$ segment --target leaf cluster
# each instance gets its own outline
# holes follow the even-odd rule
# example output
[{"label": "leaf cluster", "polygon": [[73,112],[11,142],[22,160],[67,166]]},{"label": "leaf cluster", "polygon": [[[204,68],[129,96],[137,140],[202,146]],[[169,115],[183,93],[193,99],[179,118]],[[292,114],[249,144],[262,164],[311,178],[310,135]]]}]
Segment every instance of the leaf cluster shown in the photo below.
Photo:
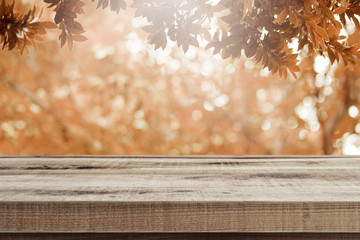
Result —
[{"label": "leaf cluster", "polygon": [[[350,69],[359,62],[360,54],[358,46],[346,44],[346,37],[341,35],[341,30],[345,28],[350,20],[360,31],[360,24],[358,18],[360,14],[360,0],[222,0],[215,6],[211,0],[132,0],[131,8],[135,8],[135,17],[145,17],[150,24],[142,28],[148,33],[149,43],[154,45],[156,49],[165,48],[169,40],[173,41],[186,52],[190,46],[199,47],[199,41],[204,40],[207,49],[212,48],[214,54],[219,54],[224,58],[237,58],[242,55],[252,58],[264,68],[268,68],[272,72],[286,77],[289,71],[296,79],[296,72],[300,72],[298,53],[305,48],[309,55],[320,55],[329,57],[331,63],[342,60]],[[40,34],[45,33],[45,28],[54,26],[34,22],[35,8],[24,15],[13,15],[13,5],[7,5],[4,0],[0,8],[1,23],[1,41],[4,47],[8,45],[10,50],[15,48],[22,49],[27,45],[25,36],[33,40]],[[85,31],[81,24],[76,20],[79,14],[84,14],[83,8],[85,4],[83,0],[44,0],[55,12],[54,22],[62,32],[59,37],[61,48],[67,41],[69,49],[72,49],[73,41],[84,41],[88,39],[82,35]],[[97,0],[97,8],[110,8],[118,13],[122,9],[128,8],[125,0]]]},{"label": "leaf cluster", "polygon": [[25,14],[14,13],[14,8],[15,2],[9,4],[4,0],[0,4],[0,44],[2,44],[2,49],[7,48],[10,50],[18,50],[22,53],[26,47],[35,44],[35,40],[41,41],[44,39],[40,36],[45,34],[47,28],[56,28],[56,25],[54,23],[45,21],[41,22],[36,19],[41,18],[41,13],[36,17],[36,8],[35,6]]},{"label": "leaf cluster", "polygon": [[83,6],[86,5],[82,1],[78,0],[44,0],[44,2],[50,4],[48,8],[54,7],[55,15],[54,21],[58,26],[61,31],[59,37],[61,48],[67,41],[70,51],[73,45],[73,41],[84,41],[88,39],[82,35],[85,31],[80,23],[75,20],[78,16],[78,14],[84,14]]},{"label": "leaf cluster", "polygon": [[[58,26],[61,31],[59,37],[61,48],[67,42],[69,50],[71,50],[73,45],[73,41],[82,42],[88,39],[82,35],[85,31],[83,27],[76,19],[79,14],[85,14],[83,8],[85,4],[82,0],[44,0],[44,2],[50,4],[49,7],[50,8],[54,7],[55,15],[54,21]],[[122,9],[126,9],[126,4],[124,0],[98,0],[97,8],[102,7],[103,9],[110,6],[111,10],[118,12]],[[93,3],[96,0],[92,0]]]},{"label": "leaf cluster", "polygon": [[[124,0],[98,0],[97,8],[102,7],[103,9],[109,6],[110,6],[111,10],[116,12],[119,13],[120,9],[126,10],[127,6]],[[93,2],[96,0],[92,0]]]},{"label": "leaf cluster", "polygon": [[178,47],[181,47],[186,53],[190,46],[199,47],[199,37],[202,37],[211,41],[211,37],[209,31],[204,26],[207,20],[211,18],[214,10],[208,1],[194,0],[179,1],[173,0],[168,1],[166,0],[161,1],[157,0],[134,0],[131,6],[136,8],[135,16],[145,17],[149,21],[150,25],[144,27],[143,30],[149,33],[148,39],[150,43],[155,45],[155,49],[161,48],[164,49],[167,44],[167,37],[171,40],[177,43]]},{"label": "leaf cluster", "polygon": [[[298,64],[298,52],[305,47],[310,55],[315,54],[329,57],[332,63],[341,59],[350,68],[359,62],[360,53],[358,46],[348,46],[340,32],[347,24],[346,17],[355,23],[356,27],[360,31],[360,25],[357,18],[360,13],[360,0],[354,0],[225,0],[221,0],[216,6],[212,6],[210,1],[199,1],[193,0],[171,1],[151,0],[153,1],[134,0],[133,7],[137,8],[136,15],[146,17],[151,24],[143,29],[149,33],[149,42],[155,45],[155,49],[166,46],[166,37],[177,42],[178,46],[182,45],[185,53],[189,45],[198,46],[198,36],[204,37],[209,43],[206,48],[214,48],[214,54],[220,54],[224,58],[237,58],[244,54],[247,58],[252,58],[273,73],[277,73],[286,78],[288,71],[296,78],[296,72],[300,71]],[[217,28],[215,32],[211,32],[203,27],[206,18],[214,21],[213,16],[217,17]],[[294,42],[298,42],[298,48],[294,49]]]},{"label": "leaf cluster", "polygon": [[[228,29],[227,35],[220,40],[216,39],[209,45],[215,48],[215,51],[221,51],[223,57],[236,57],[240,56],[243,49],[246,57],[254,57],[255,60],[274,73],[278,72],[280,76],[287,76],[287,70],[296,78],[295,73],[301,70],[297,65],[297,52],[301,50],[306,46],[308,52],[311,56],[315,54],[325,56],[325,52],[333,64],[335,60],[339,61],[341,56],[346,66],[351,67],[358,63],[360,55],[358,47],[354,46],[349,46],[344,42],[345,36],[340,36],[340,31],[344,28],[347,23],[344,15],[347,14],[350,19],[355,22],[357,28],[360,29],[357,18],[360,1],[356,0],[344,1],[346,0],[271,0],[237,1],[223,0],[219,3],[231,12],[221,19],[226,22]],[[297,39],[298,45],[297,49],[293,49],[293,41]],[[338,21],[339,17],[342,21]]]}]

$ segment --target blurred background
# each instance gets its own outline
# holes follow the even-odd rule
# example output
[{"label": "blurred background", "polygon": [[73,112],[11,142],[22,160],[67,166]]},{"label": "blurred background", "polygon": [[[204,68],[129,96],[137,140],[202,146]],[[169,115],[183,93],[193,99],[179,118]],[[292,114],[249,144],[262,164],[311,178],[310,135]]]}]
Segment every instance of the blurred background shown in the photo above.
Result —
[{"label": "blurred background", "polygon": [[[308,56],[306,50],[301,53],[301,70],[297,79],[290,77],[283,79],[269,73],[266,69],[262,69],[249,59],[224,60],[210,50],[190,48],[186,54],[174,44],[170,44],[163,50],[154,50],[153,46],[147,44],[147,34],[140,28],[148,24],[144,18],[134,18],[134,11],[130,8],[117,14],[109,10],[95,9],[97,5],[89,3],[85,8],[86,14],[79,17],[89,41],[75,44],[71,53],[66,47],[60,48],[57,29],[48,32],[45,42],[40,42],[22,55],[14,51],[0,50],[0,154],[29,155],[86,154],[159,154],[163,155],[204,154],[239,154],[243,155],[276,154],[360,154],[360,123],[359,119],[360,81],[360,69],[356,67],[354,71],[347,70],[342,63],[331,66],[328,58]],[[348,41],[353,42],[359,41],[360,35],[350,23],[344,34],[349,36]],[[16,10],[24,12],[31,7],[32,1],[16,1]],[[53,17],[52,11],[44,11],[44,19]]]}]

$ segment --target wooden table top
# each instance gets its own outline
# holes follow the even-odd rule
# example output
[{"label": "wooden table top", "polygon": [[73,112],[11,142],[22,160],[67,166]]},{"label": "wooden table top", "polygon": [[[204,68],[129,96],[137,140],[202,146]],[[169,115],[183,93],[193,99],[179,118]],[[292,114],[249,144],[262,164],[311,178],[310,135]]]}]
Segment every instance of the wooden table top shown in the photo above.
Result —
[{"label": "wooden table top", "polygon": [[81,231],[106,232],[282,232],[360,232],[360,157],[280,156],[180,156],[176,157],[164,156],[100,156],[8,157],[2,156],[0,160],[0,232],[77,232]]}]

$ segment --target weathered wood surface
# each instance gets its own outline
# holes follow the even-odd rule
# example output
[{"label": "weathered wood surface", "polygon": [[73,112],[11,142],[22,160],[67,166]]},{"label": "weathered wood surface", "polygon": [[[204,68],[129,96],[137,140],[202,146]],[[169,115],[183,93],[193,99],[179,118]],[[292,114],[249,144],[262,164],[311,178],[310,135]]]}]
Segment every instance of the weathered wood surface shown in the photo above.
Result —
[{"label": "weathered wood surface", "polygon": [[0,232],[238,232],[360,232],[360,157],[289,157],[158,157],[84,157],[0,157]]},{"label": "weathered wood surface", "polygon": [[1,234],[0,232],[0,239],[3,240],[360,240],[360,233],[35,233],[31,234],[27,233],[7,233]]}]

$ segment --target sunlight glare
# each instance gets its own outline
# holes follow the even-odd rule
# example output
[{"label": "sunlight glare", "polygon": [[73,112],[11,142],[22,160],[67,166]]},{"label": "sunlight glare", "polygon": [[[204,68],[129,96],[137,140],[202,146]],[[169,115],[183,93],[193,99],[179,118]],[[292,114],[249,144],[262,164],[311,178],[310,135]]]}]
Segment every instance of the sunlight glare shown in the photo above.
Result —
[{"label": "sunlight glare", "polygon": [[123,109],[125,105],[125,101],[123,97],[124,96],[118,95],[114,98],[113,103],[113,108],[118,110]]},{"label": "sunlight glare", "polygon": [[1,124],[1,128],[7,135],[11,137],[15,137],[16,136],[16,132],[13,126],[9,123],[7,122],[5,122]]},{"label": "sunlight glare", "polygon": [[229,101],[229,97],[225,94],[223,94],[218,97],[214,99],[214,105],[217,107],[221,107],[225,106]]},{"label": "sunlight glare", "polygon": [[332,87],[328,86],[326,86],[323,91],[324,95],[326,96],[330,96],[333,92],[333,91]]},{"label": "sunlight glare", "polygon": [[300,131],[299,134],[299,138],[300,140],[304,140],[305,139],[308,132],[308,131],[304,129]]},{"label": "sunlight glare", "polygon": [[315,83],[316,87],[320,88],[324,86],[325,82],[325,75],[323,74],[317,74],[316,76]]},{"label": "sunlight glare", "polygon": [[298,127],[298,123],[296,118],[295,117],[291,117],[287,120],[287,124],[290,129],[296,129]]},{"label": "sunlight glare", "polygon": [[360,123],[358,123],[355,128],[356,133],[360,133]]},{"label": "sunlight glare", "polygon": [[267,69],[269,68],[264,68],[260,70],[259,75],[262,77],[267,77],[272,73]]},{"label": "sunlight glare", "polygon": [[345,155],[360,155],[360,136],[356,134],[352,134],[347,136],[344,135],[345,140],[344,138],[343,146],[342,150]]},{"label": "sunlight glare", "polygon": [[145,42],[139,38],[136,32],[130,32],[132,33],[128,34],[126,38],[127,38],[126,46],[129,51],[134,54],[138,53],[145,50],[146,48],[146,42]]},{"label": "sunlight glare", "polygon": [[328,70],[330,66],[330,61],[329,59],[322,56],[317,56],[315,57],[314,66],[313,65],[314,69],[317,73],[320,73],[325,74]]},{"label": "sunlight glare", "polygon": [[113,46],[105,46],[100,44],[96,44],[92,46],[92,50],[96,59],[102,59],[106,57],[115,53],[115,47]]},{"label": "sunlight glare", "polygon": [[265,131],[269,130],[271,127],[271,122],[269,120],[265,120],[261,125],[262,130]]},{"label": "sunlight glare", "polygon": [[194,121],[200,121],[202,119],[203,115],[202,111],[198,109],[194,110],[192,113],[192,117]]},{"label": "sunlight glare", "polygon": [[261,110],[264,114],[265,113],[271,113],[274,109],[275,108],[273,104],[271,102],[267,102],[265,103],[261,105],[260,104]]},{"label": "sunlight glare", "polygon": [[308,96],[304,98],[302,103],[298,105],[295,109],[295,113],[296,113],[298,117],[302,119],[307,123],[310,130],[314,132],[319,130],[320,126],[317,117],[316,109],[315,108],[313,99],[310,97]]},{"label": "sunlight glare", "polygon": [[348,113],[351,118],[355,118],[359,115],[359,111],[357,107],[353,105],[349,107],[348,112]]},{"label": "sunlight glare", "polygon": [[267,93],[265,89],[261,88],[262,89],[258,89],[256,92],[256,96],[258,100],[263,101],[266,99],[267,95]]},{"label": "sunlight glare", "polygon": [[207,101],[206,100],[203,104],[204,109],[208,111],[214,111],[214,106],[210,103]]},{"label": "sunlight glare", "polygon": [[210,61],[206,61],[201,65],[200,72],[201,74],[205,76],[211,76],[213,73],[214,66],[213,62],[209,60]]},{"label": "sunlight glare", "polygon": [[202,81],[201,84],[201,89],[203,92],[207,92],[213,90],[215,88],[213,84],[214,83],[212,83],[208,81]]},{"label": "sunlight glare", "polygon": [[148,125],[146,121],[143,119],[135,119],[133,122],[133,126],[135,129],[142,130],[146,130],[148,129]]}]

